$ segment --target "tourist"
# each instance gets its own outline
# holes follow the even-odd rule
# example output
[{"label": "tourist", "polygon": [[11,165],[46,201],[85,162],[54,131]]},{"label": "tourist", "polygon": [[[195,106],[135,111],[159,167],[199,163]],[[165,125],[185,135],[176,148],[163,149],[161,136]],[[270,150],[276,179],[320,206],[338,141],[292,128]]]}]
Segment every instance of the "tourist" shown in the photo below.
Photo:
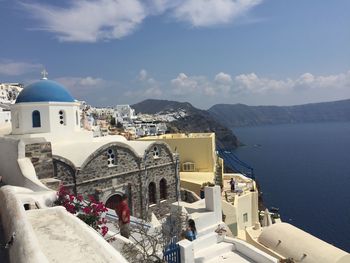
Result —
[{"label": "tourist", "polygon": [[231,187],[231,192],[234,192],[235,188],[235,182],[232,177],[229,182],[229,183]]},{"label": "tourist", "polygon": [[197,232],[194,220],[193,219],[189,219],[188,222],[188,226],[186,230],[186,238],[191,241],[195,240],[197,235]]},{"label": "tourist", "polygon": [[127,195],[123,193],[122,200],[117,204],[116,209],[116,213],[118,217],[118,223],[121,235],[126,238],[129,238],[130,234],[129,223],[130,225],[130,211],[127,200]]}]

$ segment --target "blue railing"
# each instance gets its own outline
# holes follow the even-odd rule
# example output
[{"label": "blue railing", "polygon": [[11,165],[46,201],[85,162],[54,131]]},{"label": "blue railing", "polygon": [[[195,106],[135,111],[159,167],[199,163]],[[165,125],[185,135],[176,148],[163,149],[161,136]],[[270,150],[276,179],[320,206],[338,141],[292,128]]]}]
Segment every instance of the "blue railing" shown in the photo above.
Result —
[{"label": "blue railing", "polygon": [[168,263],[181,263],[180,246],[176,243],[177,239],[176,237],[173,237],[171,241],[168,246],[164,249],[163,254],[163,259]]},{"label": "blue railing", "polygon": [[253,167],[239,159],[234,153],[233,150],[227,150],[218,148],[217,151],[219,155],[224,161],[224,165],[234,171],[242,174],[250,178],[255,179]]}]

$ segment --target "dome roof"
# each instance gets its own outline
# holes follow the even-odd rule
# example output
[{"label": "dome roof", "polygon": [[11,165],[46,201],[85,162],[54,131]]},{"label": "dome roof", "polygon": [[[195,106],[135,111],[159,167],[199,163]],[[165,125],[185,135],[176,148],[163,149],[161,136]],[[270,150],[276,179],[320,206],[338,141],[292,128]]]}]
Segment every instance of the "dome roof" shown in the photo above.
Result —
[{"label": "dome roof", "polygon": [[66,89],[65,87],[54,81],[43,79],[39,81],[31,84],[25,87],[20,93],[17,98],[16,103],[29,102],[74,102],[74,98],[71,95]]}]

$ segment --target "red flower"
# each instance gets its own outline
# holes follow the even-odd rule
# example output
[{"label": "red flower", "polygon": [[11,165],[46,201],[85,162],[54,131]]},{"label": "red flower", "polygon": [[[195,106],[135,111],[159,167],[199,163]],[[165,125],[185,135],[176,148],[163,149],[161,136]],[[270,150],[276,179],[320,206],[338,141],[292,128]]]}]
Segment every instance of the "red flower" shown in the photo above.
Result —
[{"label": "red flower", "polygon": [[88,197],[90,201],[90,202],[95,203],[96,201],[94,197],[95,196],[89,195]]},{"label": "red flower", "polygon": [[102,236],[105,236],[108,232],[108,227],[106,226],[102,226],[101,229]]},{"label": "red flower", "polygon": [[82,202],[83,200],[83,196],[80,194],[78,194],[77,197],[76,197],[79,202]]},{"label": "red flower", "polygon": [[90,214],[92,210],[92,208],[88,206],[87,206],[83,208],[83,212],[86,214]]}]

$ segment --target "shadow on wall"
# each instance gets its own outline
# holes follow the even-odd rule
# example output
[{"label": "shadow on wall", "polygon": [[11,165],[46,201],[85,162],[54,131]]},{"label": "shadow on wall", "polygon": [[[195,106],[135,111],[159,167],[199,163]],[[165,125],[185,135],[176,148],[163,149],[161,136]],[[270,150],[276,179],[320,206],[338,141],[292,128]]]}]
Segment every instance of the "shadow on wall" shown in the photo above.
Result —
[{"label": "shadow on wall", "polygon": [[0,222],[0,262],[7,263],[9,263],[8,256],[8,250],[4,248],[8,240],[5,240],[2,224],[1,219]]}]

